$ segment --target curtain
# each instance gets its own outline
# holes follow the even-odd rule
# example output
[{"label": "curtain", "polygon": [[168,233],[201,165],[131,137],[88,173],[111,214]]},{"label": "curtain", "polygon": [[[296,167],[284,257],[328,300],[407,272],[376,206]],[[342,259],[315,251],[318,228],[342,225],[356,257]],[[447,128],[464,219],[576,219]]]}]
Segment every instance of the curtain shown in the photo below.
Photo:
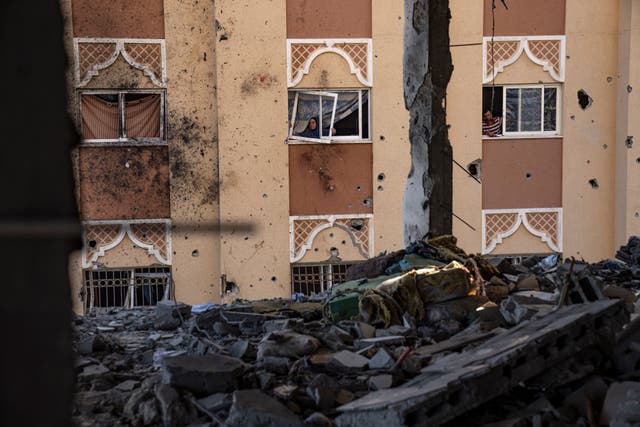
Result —
[{"label": "curtain", "polygon": [[119,116],[118,102],[111,102],[101,98],[96,95],[81,95],[82,130],[83,139],[117,139],[119,136]]},{"label": "curtain", "polygon": [[124,108],[125,116],[125,135],[129,138],[160,138],[160,107],[161,98],[159,94],[154,94],[141,97],[136,97],[136,99],[127,99],[127,94],[125,97],[125,104]]}]

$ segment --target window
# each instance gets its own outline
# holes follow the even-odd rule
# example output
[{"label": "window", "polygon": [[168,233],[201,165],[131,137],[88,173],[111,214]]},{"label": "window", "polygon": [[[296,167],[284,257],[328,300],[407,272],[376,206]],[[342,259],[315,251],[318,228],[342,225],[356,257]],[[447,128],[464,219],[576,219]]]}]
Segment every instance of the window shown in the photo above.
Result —
[{"label": "window", "polygon": [[165,141],[164,128],[164,93],[156,92],[98,92],[92,91],[80,93],[80,108],[82,137],[85,142],[144,142],[156,143]]},{"label": "window", "polygon": [[102,307],[121,307],[130,308],[140,306],[152,306],[165,297],[171,297],[171,273],[169,267],[148,267],[141,268],[118,270],[84,270],[84,276],[83,297],[85,309],[87,312],[94,308]]},{"label": "window", "polygon": [[292,293],[302,293],[307,296],[323,292],[330,289],[333,286],[345,282],[346,272],[347,268],[355,263],[326,263],[324,264],[291,264],[291,273]]},{"label": "window", "polygon": [[369,96],[369,90],[334,90],[330,91],[289,91],[289,140],[296,141],[319,142],[368,140],[370,133],[369,125],[370,121]]},{"label": "window", "polygon": [[510,86],[504,87],[503,106],[504,117],[503,122],[503,134],[529,134],[533,133],[554,134],[559,134],[559,86],[529,85],[527,86],[512,87]]}]

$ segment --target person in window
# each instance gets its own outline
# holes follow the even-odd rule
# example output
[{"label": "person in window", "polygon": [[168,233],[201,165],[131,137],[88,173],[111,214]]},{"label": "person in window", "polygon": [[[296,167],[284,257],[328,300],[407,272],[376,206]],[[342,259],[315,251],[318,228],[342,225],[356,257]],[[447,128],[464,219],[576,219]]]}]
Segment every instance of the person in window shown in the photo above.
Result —
[{"label": "person in window", "polygon": [[[311,138],[320,139],[318,121],[317,117],[311,117],[308,122],[306,128],[301,132],[295,134],[295,135],[307,138]],[[323,136],[329,136],[329,127],[323,129]],[[332,130],[332,135],[335,135],[335,127]]]},{"label": "person in window", "polygon": [[501,136],[502,132],[502,117],[494,117],[491,111],[487,110],[483,115],[482,134],[491,137]]}]

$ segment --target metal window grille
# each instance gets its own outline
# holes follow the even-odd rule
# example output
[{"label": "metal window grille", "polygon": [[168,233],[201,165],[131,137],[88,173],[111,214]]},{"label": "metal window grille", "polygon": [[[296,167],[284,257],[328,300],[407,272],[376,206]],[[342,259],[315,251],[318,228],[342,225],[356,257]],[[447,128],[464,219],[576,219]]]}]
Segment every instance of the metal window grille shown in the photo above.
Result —
[{"label": "metal window grille", "polygon": [[165,297],[169,297],[171,292],[171,273],[169,267],[145,267],[147,268],[124,269],[114,270],[110,269],[90,270],[84,270],[83,299],[86,312],[95,308],[114,307],[121,307],[130,308],[140,306],[152,306]]},{"label": "metal window grille", "polygon": [[320,293],[329,289],[333,286],[344,282],[347,268],[353,264],[339,263],[333,263],[329,264],[291,264],[291,273],[292,293],[302,293],[306,295],[310,295]]}]

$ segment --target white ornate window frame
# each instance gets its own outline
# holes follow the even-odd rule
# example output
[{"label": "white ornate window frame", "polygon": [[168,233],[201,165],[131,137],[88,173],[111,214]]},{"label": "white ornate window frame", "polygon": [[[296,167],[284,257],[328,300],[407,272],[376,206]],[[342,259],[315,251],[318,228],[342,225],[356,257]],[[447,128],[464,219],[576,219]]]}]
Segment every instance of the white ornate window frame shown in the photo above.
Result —
[{"label": "white ornate window frame", "polygon": [[[82,267],[85,269],[90,268],[98,268],[96,261],[101,257],[105,256],[107,251],[118,246],[126,235],[137,246],[145,250],[156,258],[158,262],[164,265],[171,265],[172,261],[171,230],[171,219],[140,219],[138,220],[125,220],[85,221],[82,223],[83,229]],[[161,250],[152,244],[141,241],[132,229],[133,225],[164,224],[164,234],[165,254],[163,255]],[[93,226],[111,226],[118,227],[117,235],[113,236],[110,241],[102,245],[98,244],[95,248],[89,249],[89,237],[87,229]]]},{"label": "white ornate window frame", "polygon": [[[504,68],[516,62],[524,52],[531,61],[538,65],[542,66],[544,70],[550,74],[553,79],[559,82],[564,82],[565,78],[566,56],[566,36],[562,35],[552,35],[548,36],[527,36],[517,37],[511,36],[487,37],[483,37],[483,84],[491,83],[494,80],[498,73],[503,72]],[[551,55],[546,51],[546,55],[540,51],[541,47],[544,43],[548,44],[555,43],[554,51],[557,48],[557,55]],[[499,57],[494,59],[493,69],[491,69],[491,43],[493,39],[494,45],[494,58],[496,49],[500,49]],[[500,45],[509,46],[502,51]]]},{"label": "white ornate window frame", "polygon": [[[113,38],[73,38],[74,58],[74,67],[76,87],[83,87],[87,85],[93,77],[98,75],[100,71],[108,67],[114,63],[120,55],[124,60],[132,66],[142,71],[157,87],[166,87],[166,48],[164,39]],[[83,61],[83,56],[82,48],[90,44],[103,46],[108,45],[113,45],[112,52],[104,54],[102,60],[94,62],[85,70],[81,70],[81,64]],[[153,68],[148,61],[145,62],[134,59],[131,48],[133,46],[142,46],[140,45],[157,46],[160,55],[158,67]]]},{"label": "white ornate window frame", "polygon": [[[505,239],[512,235],[523,225],[533,235],[540,238],[553,252],[562,252],[563,229],[562,226],[562,208],[528,208],[526,209],[502,209],[482,210],[482,254],[489,254]],[[555,236],[548,233],[548,230],[541,230],[533,225],[527,216],[534,214],[548,214],[555,215],[556,227],[556,232]],[[488,223],[488,217],[492,215],[509,215],[514,218],[512,224],[505,229],[497,232],[492,232],[489,237]]]},{"label": "white ornate window frame", "polygon": [[[325,53],[334,53],[339,55],[347,62],[351,74],[355,75],[358,80],[363,86],[373,87],[373,48],[372,39],[368,38],[361,39],[347,38],[340,39],[287,39],[287,82],[289,88],[296,87],[309,72],[313,61],[319,56]],[[358,47],[360,50],[362,45],[366,45],[366,61],[362,53],[355,58],[356,53],[352,48]],[[298,52],[296,46],[306,45],[303,53]],[[294,64],[301,64],[294,70]]]},{"label": "white ornate window frame", "polygon": [[[339,215],[324,215],[302,216],[290,216],[289,223],[290,245],[290,263],[296,263],[303,259],[307,251],[312,248],[314,240],[318,234],[324,230],[337,226],[348,233],[352,242],[358,249],[361,255],[366,259],[372,257],[374,253],[374,249],[373,245],[374,239],[373,214],[343,214]],[[366,235],[366,243],[367,249],[363,248],[363,242],[358,240],[351,230],[341,222],[346,221],[357,220],[360,219],[366,221],[367,226]],[[296,230],[295,223],[303,221],[312,222],[311,230],[308,235],[303,237],[303,242],[298,249],[295,241],[300,237],[296,235]]]}]

